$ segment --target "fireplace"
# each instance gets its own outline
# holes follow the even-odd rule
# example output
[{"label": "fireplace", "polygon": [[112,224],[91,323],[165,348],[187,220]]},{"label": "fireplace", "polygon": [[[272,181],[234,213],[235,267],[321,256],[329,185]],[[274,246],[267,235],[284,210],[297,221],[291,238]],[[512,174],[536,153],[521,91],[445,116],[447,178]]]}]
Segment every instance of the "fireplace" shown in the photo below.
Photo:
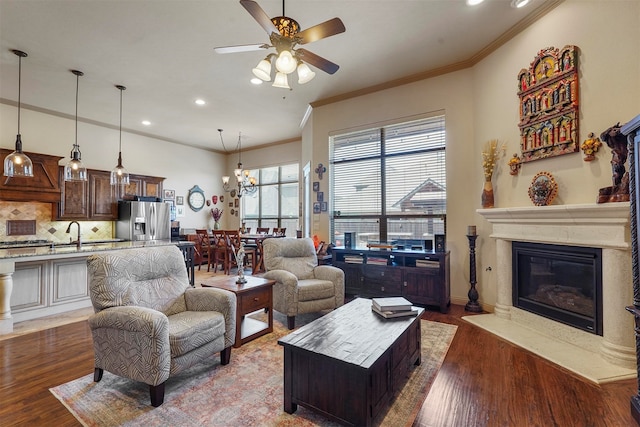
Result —
[{"label": "fireplace", "polygon": [[[634,323],[624,308],[633,300],[631,269],[630,207],[628,202],[596,204],[536,206],[483,209],[477,210],[490,224],[490,239],[481,240],[481,259],[484,253],[490,254],[491,243],[495,241],[495,268],[480,276],[481,295],[486,295],[490,289],[486,284],[495,284],[493,314],[470,316],[479,326],[482,321],[485,328],[496,331],[499,327],[501,336],[575,372],[597,382],[624,378],[628,372],[636,374]],[[595,248],[600,251],[601,287],[601,297],[593,309],[600,310],[600,321],[597,313],[593,325],[594,331],[566,325],[563,321],[549,319],[546,314],[535,314],[514,304],[513,273],[513,244],[523,243],[578,248]],[[554,346],[538,342],[540,335],[567,346],[556,352]],[[594,356],[576,356],[580,351]],[[612,366],[621,368],[616,374],[611,370]],[[585,361],[580,367],[575,366],[579,360]]]},{"label": "fireplace", "polygon": [[598,335],[602,335],[602,252],[601,248],[582,247],[514,241],[512,247],[513,306]]}]

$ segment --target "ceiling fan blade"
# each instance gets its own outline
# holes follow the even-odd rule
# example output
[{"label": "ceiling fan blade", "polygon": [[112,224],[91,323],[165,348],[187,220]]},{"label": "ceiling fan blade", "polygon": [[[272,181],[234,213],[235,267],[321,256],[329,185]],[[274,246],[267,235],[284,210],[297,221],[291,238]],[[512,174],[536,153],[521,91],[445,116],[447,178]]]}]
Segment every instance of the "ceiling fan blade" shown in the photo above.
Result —
[{"label": "ceiling fan blade", "polygon": [[301,38],[300,44],[306,44],[341,33],[345,32],[345,27],[342,21],[338,18],[334,18],[297,33],[296,36]]},{"label": "ceiling fan blade", "polygon": [[278,30],[269,17],[259,5],[255,1],[251,0],[240,0],[240,3],[262,27],[268,34],[274,33],[279,34]]},{"label": "ceiling fan blade", "polygon": [[263,44],[251,44],[249,45],[238,45],[232,46],[214,47],[214,51],[219,54],[235,53],[239,52],[256,51],[262,49],[269,48],[269,45]]},{"label": "ceiling fan blade", "polygon": [[300,58],[305,62],[329,74],[333,74],[339,69],[338,65],[309,51],[301,48],[296,50],[296,53],[300,54]]}]

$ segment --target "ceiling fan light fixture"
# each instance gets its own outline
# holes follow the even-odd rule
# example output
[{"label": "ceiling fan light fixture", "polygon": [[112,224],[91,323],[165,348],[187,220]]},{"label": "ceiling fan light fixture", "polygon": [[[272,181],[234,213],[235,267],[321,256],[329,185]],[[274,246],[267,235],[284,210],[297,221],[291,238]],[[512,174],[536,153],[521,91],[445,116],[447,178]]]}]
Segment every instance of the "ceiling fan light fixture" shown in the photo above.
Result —
[{"label": "ceiling fan light fixture", "polygon": [[295,71],[297,67],[297,61],[289,50],[283,50],[279,54],[275,64],[277,70],[282,73],[289,74]]},{"label": "ceiling fan light fixture", "polygon": [[302,62],[301,61],[298,65],[297,69],[298,77],[298,84],[304,84],[310,81],[314,78],[316,74],[310,69],[308,65]]},{"label": "ceiling fan light fixture", "polygon": [[264,81],[271,81],[271,63],[268,59],[270,58],[266,58],[261,60],[258,64],[252,71],[255,76]]},{"label": "ceiling fan light fixture", "polygon": [[274,81],[275,82],[271,85],[274,87],[288,89],[290,89],[288,82],[287,74],[281,72],[277,72]]}]

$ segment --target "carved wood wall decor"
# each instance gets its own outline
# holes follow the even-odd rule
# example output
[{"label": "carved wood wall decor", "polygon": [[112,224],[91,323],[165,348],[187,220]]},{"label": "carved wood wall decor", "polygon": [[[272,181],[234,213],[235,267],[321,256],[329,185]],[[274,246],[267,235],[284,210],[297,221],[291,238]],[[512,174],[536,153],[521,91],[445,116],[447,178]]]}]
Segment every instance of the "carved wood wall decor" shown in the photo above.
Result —
[{"label": "carved wood wall decor", "polygon": [[522,69],[518,74],[518,94],[520,101],[520,120],[519,125],[521,137],[522,163],[539,159],[572,153],[579,151],[578,130],[579,104],[577,46],[568,45],[560,49],[552,47],[543,49],[538,53],[527,69]]}]

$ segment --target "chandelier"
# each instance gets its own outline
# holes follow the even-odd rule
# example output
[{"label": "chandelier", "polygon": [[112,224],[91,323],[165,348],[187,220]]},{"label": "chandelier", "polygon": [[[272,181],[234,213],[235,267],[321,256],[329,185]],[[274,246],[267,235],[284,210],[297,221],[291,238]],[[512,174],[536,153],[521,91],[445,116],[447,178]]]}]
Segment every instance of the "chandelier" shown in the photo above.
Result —
[{"label": "chandelier", "polygon": [[[239,133],[238,141],[237,145],[238,149],[238,160],[237,167],[234,171],[234,175],[237,182],[237,195],[239,199],[245,194],[253,194],[257,189],[256,185],[257,181],[255,177],[250,176],[250,170],[243,170],[241,159],[241,133]],[[232,190],[232,184],[230,184],[230,176],[223,176],[222,179],[224,191],[228,192]],[[224,142],[222,136],[222,129],[218,129],[223,147],[224,149]]]}]

